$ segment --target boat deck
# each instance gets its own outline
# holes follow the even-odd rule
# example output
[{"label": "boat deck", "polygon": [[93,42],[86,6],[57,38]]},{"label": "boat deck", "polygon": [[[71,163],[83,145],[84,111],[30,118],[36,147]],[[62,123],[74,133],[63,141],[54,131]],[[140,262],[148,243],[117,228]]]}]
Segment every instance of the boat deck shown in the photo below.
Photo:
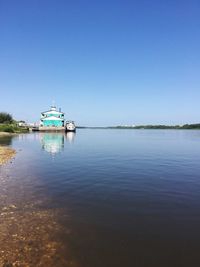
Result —
[{"label": "boat deck", "polygon": [[41,126],[43,127],[39,127],[39,131],[65,131],[65,127],[47,127]]}]

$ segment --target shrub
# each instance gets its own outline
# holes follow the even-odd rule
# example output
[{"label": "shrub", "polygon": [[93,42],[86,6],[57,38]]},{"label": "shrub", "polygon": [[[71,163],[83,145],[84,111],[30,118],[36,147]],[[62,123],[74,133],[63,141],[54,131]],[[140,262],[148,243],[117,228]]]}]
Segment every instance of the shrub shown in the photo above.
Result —
[{"label": "shrub", "polygon": [[0,128],[0,131],[12,133],[14,133],[14,130],[12,126],[7,125],[5,126]]},{"label": "shrub", "polygon": [[0,123],[12,123],[13,119],[11,114],[4,112],[0,112]]}]

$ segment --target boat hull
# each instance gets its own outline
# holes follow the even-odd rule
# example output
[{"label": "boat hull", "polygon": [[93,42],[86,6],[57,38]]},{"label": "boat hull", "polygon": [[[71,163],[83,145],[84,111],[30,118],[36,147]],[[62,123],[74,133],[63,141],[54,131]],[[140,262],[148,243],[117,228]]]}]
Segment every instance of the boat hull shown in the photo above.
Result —
[{"label": "boat hull", "polygon": [[65,132],[76,132],[76,129],[67,129],[66,127]]},{"label": "boat hull", "polygon": [[76,132],[76,127],[74,123],[75,122],[67,122],[65,126],[65,131],[68,132]]}]

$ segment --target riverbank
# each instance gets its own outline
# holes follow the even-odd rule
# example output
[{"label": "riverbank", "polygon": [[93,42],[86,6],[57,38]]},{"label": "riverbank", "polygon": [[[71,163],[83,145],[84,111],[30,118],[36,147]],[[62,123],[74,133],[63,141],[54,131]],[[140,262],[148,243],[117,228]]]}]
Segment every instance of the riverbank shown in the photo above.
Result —
[{"label": "riverbank", "polygon": [[0,137],[8,136],[12,136],[17,134],[16,133],[4,132],[0,132]]},{"label": "riverbank", "polygon": [[0,165],[2,165],[9,161],[9,160],[15,156],[16,152],[15,150],[8,147],[0,146]]},{"label": "riverbank", "polygon": [[7,124],[3,123],[4,124],[0,124],[0,133],[25,133],[29,131],[30,130],[26,127],[20,127],[16,124],[15,123],[11,123]]}]

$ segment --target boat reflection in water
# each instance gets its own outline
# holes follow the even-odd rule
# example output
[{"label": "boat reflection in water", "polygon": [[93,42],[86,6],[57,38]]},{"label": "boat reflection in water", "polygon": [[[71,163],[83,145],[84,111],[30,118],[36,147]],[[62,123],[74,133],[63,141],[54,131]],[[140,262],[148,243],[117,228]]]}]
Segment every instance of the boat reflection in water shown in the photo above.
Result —
[{"label": "boat reflection in water", "polygon": [[63,132],[44,132],[39,134],[40,136],[40,140],[42,145],[42,149],[44,149],[44,150],[52,155],[58,154],[64,150],[65,140],[70,143],[74,142],[75,134],[74,132],[65,133]]},{"label": "boat reflection in water", "polygon": [[42,143],[42,148],[49,153],[53,155],[54,155],[60,152],[64,149],[64,134],[62,133],[41,133],[40,135],[41,145]]},{"label": "boat reflection in water", "polygon": [[73,143],[75,138],[76,133],[74,132],[66,132],[65,136],[67,141],[70,143]]}]

